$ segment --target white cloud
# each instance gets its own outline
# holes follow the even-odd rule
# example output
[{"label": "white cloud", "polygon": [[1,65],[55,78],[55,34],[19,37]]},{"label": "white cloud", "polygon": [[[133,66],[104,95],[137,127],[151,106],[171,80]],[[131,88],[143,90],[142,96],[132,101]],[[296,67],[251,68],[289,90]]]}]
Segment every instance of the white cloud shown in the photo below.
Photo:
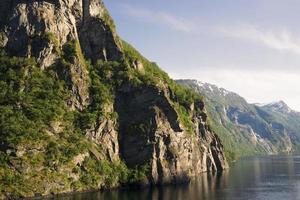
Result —
[{"label": "white cloud", "polygon": [[165,12],[157,11],[150,10],[142,8],[130,6],[131,5],[122,5],[125,14],[126,14],[139,20],[155,24],[165,25],[174,30],[184,32],[192,32],[195,28],[195,24],[189,20],[182,18],[176,16]]},{"label": "white cloud", "polygon": [[248,40],[262,44],[272,49],[291,52],[296,54],[300,54],[300,38],[297,37],[290,32],[286,30],[283,30],[278,32],[262,30],[254,26],[248,25],[241,25],[243,26],[229,27],[221,27],[217,29],[226,36],[239,38],[241,39]]}]

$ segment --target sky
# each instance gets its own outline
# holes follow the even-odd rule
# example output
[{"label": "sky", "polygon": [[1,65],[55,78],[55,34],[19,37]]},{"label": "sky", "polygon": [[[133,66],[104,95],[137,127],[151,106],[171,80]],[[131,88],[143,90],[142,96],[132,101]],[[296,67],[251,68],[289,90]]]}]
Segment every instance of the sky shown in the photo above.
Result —
[{"label": "sky", "polygon": [[293,109],[300,111],[300,0],[294,0],[183,0],[153,0],[149,1],[133,0],[104,0],[107,7],[117,26],[118,35],[131,44],[150,60],[155,62],[174,79],[193,79],[214,84],[239,94],[251,103],[265,103],[283,100]]}]

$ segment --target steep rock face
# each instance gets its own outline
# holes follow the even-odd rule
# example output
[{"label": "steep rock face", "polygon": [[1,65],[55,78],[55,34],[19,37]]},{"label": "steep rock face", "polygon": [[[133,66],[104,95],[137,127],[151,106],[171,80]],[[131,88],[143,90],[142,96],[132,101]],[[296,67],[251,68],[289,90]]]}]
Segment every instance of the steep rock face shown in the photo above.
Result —
[{"label": "steep rock face", "polygon": [[[125,87],[120,90],[118,96],[117,105],[120,121],[120,138],[119,138],[121,158],[130,166],[143,165],[148,164],[150,168],[148,176],[150,183],[156,184],[187,181],[192,177],[202,172],[222,170],[228,167],[226,161],[223,148],[217,136],[211,132],[206,124],[206,119],[200,116],[192,116],[194,124],[195,132],[189,133],[183,129],[179,121],[179,117],[169,98],[169,93],[167,89],[161,90],[155,87],[151,87],[140,89]],[[202,110],[203,108],[198,107],[194,109]]]},{"label": "steep rock face", "polygon": [[[84,50],[85,56],[90,59],[95,63],[99,59],[107,61],[108,60],[119,60],[121,57],[121,43],[118,38],[114,29],[113,23],[110,19],[106,10],[102,2],[95,0],[83,0],[83,20],[78,28],[79,32],[79,37],[81,45]],[[104,21],[106,18],[106,22]]]},{"label": "steep rock face", "polygon": [[[67,41],[80,39],[81,47],[86,57],[95,61],[98,59],[107,59],[111,60],[120,58],[120,44],[115,33],[111,29],[109,22],[104,21],[108,14],[102,2],[95,0],[58,0],[52,1],[30,0],[28,1],[16,0],[6,1],[0,4],[2,12],[1,19],[7,19],[2,24],[4,28],[5,39],[4,46],[8,53],[12,55],[34,57],[38,59],[43,67],[47,67],[54,63],[56,59],[54,49],[54,45],[63,46]],[[47,33],[51,33],[55,34],[57,44],[51,44],[52,41],[43,42],[43,35]]]},{"label": "steep rock face", "polygon": [[[79,42],[78,49],[78,55],[83,53],[86,59],[90,59],[95,63],[98,59],[107,60],[117,60],[121,58],[121,46],[116,34],[112,29],[107,12],[102,2],[97,0],[69,0],[65,1],[61,0],[50,1],[32,0],[28,1],[16,0],[10,1],[3,1],[0,5],[2,23],[1,24],[0,44],[6,51],[8,55],[24,57],[35,57],[42,68],[46,68],[57,62],[61,57],[61,50],[66,43],[71,41],[75,42]],[[89,81],[88,73],[82,58],[79,56],[71,61],[69,69],[63,72],[65,80],[68,80],[68,84],[72,90],[74,96],[71,102],[72,106],[81,110],[88,104],[88,89]]]}]

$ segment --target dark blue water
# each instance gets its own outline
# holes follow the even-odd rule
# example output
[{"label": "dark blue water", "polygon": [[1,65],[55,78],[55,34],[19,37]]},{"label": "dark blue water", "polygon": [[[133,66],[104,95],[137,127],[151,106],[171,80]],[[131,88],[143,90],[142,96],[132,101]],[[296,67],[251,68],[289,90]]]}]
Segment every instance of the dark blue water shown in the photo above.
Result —
[{"label": "dark blue water", "polygon": [[73,195],[57,198],[57,200],[81,200],[85,199],[108,200],[241,200],[300,200],[300,156],[269,156],[267,157],[255,157],[240,160],[229,170],[221,174],[213,175],[204,174],[200,176],[194,181],[189,184],[174,186],[166,186],[158,188],[150,188],[135,190],[122,189],[110,191],[104,191]]}]

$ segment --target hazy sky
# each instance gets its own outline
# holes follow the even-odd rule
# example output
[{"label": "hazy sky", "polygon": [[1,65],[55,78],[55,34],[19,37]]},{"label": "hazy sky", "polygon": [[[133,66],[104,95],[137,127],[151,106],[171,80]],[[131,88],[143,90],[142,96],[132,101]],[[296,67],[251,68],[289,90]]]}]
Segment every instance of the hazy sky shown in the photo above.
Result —
[{"label": "hazy sky", "polygon": [[197,79],[204,82],[212,83],[238,93],[247,99],[250,103],[256,102],[265,103],[279,100],[283,100],[291,107],[300,111],[300,0],[164,0],[104,0],[115,21],[119,35],[134,46],[149,59],[156,62],[173,78]]}]

